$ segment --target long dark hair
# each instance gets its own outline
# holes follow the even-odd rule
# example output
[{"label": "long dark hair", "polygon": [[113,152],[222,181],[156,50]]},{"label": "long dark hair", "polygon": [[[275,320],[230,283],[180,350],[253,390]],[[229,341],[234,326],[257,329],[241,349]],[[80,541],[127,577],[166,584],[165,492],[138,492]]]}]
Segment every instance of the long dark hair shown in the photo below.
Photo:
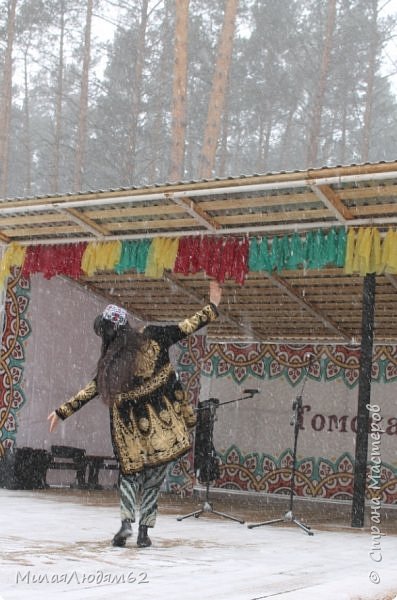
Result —
[{"label": "long dark hair", "polygon": [[105,319],[100,315],[94,320],[94,330],[102,339],[101,355],[98,361],[96,379],[98,391],[104,402],[111,407],[114,401],[115,395],[128,389],[128,385],[131,381],[133,377],[136,358],[137,354],[145,340],[144,335],[137,330],[132,328],[128,323],[122,326],[116,328],[110,320]]}]

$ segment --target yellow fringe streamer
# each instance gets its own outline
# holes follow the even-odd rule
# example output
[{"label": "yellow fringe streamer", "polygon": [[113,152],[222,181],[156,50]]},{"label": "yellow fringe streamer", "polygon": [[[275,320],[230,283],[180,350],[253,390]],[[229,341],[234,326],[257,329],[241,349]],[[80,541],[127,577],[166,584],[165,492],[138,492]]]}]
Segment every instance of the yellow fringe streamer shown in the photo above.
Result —
[{"label": "yellow fringe streamer", "polygon": [[393,273],[397,273],[397,232],[390,229],[386,235],[382,243],[381,236],[377,228],[366,227],[368,228],[359,228],[357,233],[354,229],[348,230],[344,271],[347,274],[357,273],[363,276],[370,273],[381,274],[384,272]]},{"label": "yellow fringe streamer", "polygon": [[86,275],[91,276],[98,271],[113,271],[120,260],[122,245],[121,241],[114,241],[112,242],[92,242],[88,243],[82,258],[81,269]]},{"label": "yellow fringe streamer", "polygon": [[3,289],[6,281],[10,275],[12,266],[20,267],[23,265],[25,258],[27,247],[23,246],[15,242],[11,242],[7,248],[4,254],[0,264],[0,289]]},{"label": "yellow fringe streamer", "polygon": [[148,254],[145,272],[146,277],[158,278],[162,276],[165,269],[173,270],[178,250],[179,240],[172,238],[154,238],[151,244]]},{"label": "yellow fringe streamer", "polygon": [[393,231],[392,229],[389,229],[383,241],[382,254],[381,262],[385,272],[392,274],[397,274],[397,231]]}]

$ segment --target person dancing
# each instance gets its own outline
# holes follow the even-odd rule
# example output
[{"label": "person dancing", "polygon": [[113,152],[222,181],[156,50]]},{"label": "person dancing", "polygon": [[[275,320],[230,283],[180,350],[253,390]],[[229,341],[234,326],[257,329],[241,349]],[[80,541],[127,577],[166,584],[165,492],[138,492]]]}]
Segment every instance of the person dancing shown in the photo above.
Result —
[{"label": "person dancing", "polygon": [[210,302],[191,317],[175,325],[149,325],[140,330],[131,327],[127,319],[126,310],[110,303],[94,321],[94,332],[103,339],[95,378],[73,397],[48,415],[50,433],[54,431],[61,420],[68,418],[99,394],[109,407],[112,445],[120,470],[120,497],[121,527],[111,541],[114,546],[125,546],[127,540],[132,534],[132,524],[136,519],[136,513],[139,505],[138,548],[151,546],[147,528],[153,528],[156,521],[158,495],[166,474],[169,463],[187,453],[191,447],[189,431],[196,423],[195,412],[184,391],[169,358],[169,348],[217,318],[222,292],[217,281],[210,281]]}]

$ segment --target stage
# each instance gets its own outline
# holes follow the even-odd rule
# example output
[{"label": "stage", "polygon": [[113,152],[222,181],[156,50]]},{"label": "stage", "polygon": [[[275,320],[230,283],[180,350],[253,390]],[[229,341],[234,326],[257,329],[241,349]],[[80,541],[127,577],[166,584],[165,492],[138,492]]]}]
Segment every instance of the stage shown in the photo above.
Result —
[{"label": "stage", "polygon": [[[191,518],[178,522],[175,517],[200,506],[200,501],[161,502],[157,526],[151,533],[153,544],[151,548],[140,549],[135,546],[136,527],[125,548],[113,548],[109,542],[119,526],[117,492],[58,490],[17,491],[0,489],[2,516],[0,557],[0,600],[41,600],[57,598],[68,600],[135,598],[142,600],[263,600],[270,597],[279,600],[343,600],[394,599],[397,593],[396,532],[390,531],[377,538],[369,527],[358,530],[332,522],[313,525],[314,536],[309,536],[291,523],[248,529],[246,525],[205,514],[199,518]],[[260,517],[229,506],[220,505],[221,510],[244,517]]]}]

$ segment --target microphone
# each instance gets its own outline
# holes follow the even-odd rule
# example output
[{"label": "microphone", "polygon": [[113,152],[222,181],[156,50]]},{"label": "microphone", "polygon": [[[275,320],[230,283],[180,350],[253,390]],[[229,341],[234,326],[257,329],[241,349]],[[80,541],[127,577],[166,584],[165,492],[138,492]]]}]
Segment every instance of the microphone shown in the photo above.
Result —
[{"label": "microphone", "polygon": [[245,394],[250,394],[252,396],[260,392],[259,391],[258,389],[244,389],[243,392]]},{"label": "microphone", "polygon": [[218,404],[219,404],[219,399],[212,397],[210,397],[207,402],[209,403]]}]

